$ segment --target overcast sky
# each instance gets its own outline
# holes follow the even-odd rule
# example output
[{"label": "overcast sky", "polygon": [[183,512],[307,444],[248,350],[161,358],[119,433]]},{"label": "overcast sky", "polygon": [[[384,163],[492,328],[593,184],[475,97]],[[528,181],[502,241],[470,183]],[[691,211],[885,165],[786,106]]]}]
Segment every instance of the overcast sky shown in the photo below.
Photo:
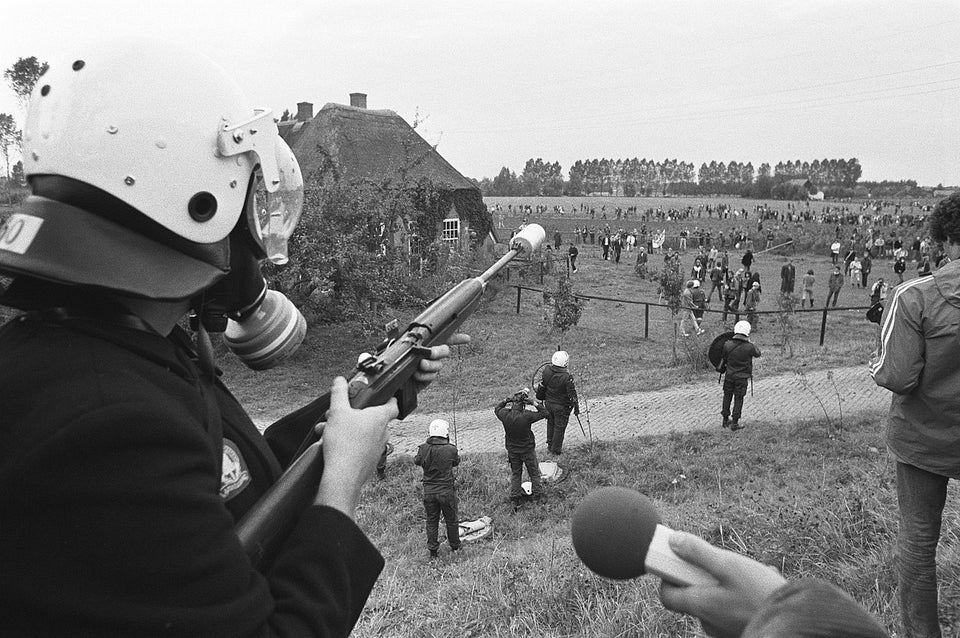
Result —
[{"label": "overcast sky", "polygon": [[[0,45],[0,68],[7,69],[20,57],[37,56],[40,60],[74,59],[88,38],[114,34],[162,36],[189,44],[219,62],[241,82],[258,105],[295,112],[298,101],[349,103],[349,92],[367,93],[369,108],[394,110],[409,122],[462,173],[473,178],[494,177],[504,165],[519,174],[528,157],[560,162],[565,174],[575,160],[595,158],[673,158],[699,165],[711,161],[769,162],[858,157],[865,180],[915,179],[922,185],[960,185],[960,4],[957,0],[800,0],[576,1],[337,1],[79,0],[34,0],[7,7]],[[23,117],[6,84],[0,87],[0,111]]]}]

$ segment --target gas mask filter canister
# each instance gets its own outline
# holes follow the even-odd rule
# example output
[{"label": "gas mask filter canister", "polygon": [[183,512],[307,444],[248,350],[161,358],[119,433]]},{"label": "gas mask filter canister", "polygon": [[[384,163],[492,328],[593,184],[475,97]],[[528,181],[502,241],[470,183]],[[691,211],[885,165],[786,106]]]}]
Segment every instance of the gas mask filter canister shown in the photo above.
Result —
[{"label": "gas mask filter canister", "polygon": [[264,370],[272,368],[280,364],[296,351],[304,340],[306,332],[306,322],[303,316],[293,303],[283,294],[265,287],[265,293],[257,307],[243,318],[238,320],[229,319],[223,336],[226,346],[252,370]]}]

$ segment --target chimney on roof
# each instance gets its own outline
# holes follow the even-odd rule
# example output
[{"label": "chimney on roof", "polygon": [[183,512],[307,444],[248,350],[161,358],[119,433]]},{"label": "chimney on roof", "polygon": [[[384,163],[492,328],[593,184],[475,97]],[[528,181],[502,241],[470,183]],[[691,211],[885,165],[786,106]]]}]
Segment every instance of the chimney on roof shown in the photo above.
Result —
[{"label": "chimney on roof", "polygon": [[365,109],[367,108],[367,95],[364,93],[350,93],[350,106]]},{"label": "chimney on roof", "polygon": [[297,102],[297,111],[296,120],[304,122],[313,119],[313,104],[309,102]]}]

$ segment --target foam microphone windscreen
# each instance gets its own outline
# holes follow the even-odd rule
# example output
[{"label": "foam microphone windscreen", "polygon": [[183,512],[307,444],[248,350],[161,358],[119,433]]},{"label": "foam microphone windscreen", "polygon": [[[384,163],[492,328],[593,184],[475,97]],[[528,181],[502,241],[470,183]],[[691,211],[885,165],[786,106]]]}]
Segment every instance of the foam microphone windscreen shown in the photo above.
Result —
[{"label": "foam microphone windscreen", "polygon": [[598,489],[587,495],[576,508],[573,515],[571,533],[575,551],[584,564],[597,574],[608,578],[622,580],[635,578],[645,573],[645,559],[660,520],[656,509],[650,500],[638,492],[630,489],[610,486]]}]

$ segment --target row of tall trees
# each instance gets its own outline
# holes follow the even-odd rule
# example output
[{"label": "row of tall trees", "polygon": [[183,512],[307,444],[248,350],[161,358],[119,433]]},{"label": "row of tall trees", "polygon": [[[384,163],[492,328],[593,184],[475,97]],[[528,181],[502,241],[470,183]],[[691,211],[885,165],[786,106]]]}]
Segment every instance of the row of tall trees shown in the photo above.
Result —
[{"label": "row of tall trees", "polygon": [[792,197],[794,192],[781,186],[789,179],[809,179],[813,186],[837,194],[854,188],[862,173],[862,168],[857,158],[778,162],[774,167],[764,162],[756,170],[752,163],[714,161],[703,163],[697,171],[692,163],[670,159],[660,161],[644,159],[600,159],[578,160],[570,167],[567,180],[563,179],[562,170],[558,162],[546,162],[539,158],[527,160],[522,174],[518,176],[505,166],[494,179],[483,178],[479,183],[484,195],[511,196],[572,196],[596,194],[631,196],[638,195],[705,195],[716,194],[766,198],[779,195]]},{"label": "row of tall trees", "polygon": [[694,165],[673,159],[665,159],[661,161],[634,158],[625,160],[603,159],[579,160],[569,170],[568,195],[584,195],[592,193],[621,193],[627,196],[639,194],[659,194],[667,192],[671,185],[693,181],[694,175]]},{"label": "row of tall trees", "polygon": [[832,187],[853,188],[862,175],[862,168],[857,158],[845,159],[825,159],[810,162],[797,160],[796,161],[778,162],[775,168],[775,175],[784,175],[790,178],[801,178],[810,179],[813,183],[822,187]]}]

